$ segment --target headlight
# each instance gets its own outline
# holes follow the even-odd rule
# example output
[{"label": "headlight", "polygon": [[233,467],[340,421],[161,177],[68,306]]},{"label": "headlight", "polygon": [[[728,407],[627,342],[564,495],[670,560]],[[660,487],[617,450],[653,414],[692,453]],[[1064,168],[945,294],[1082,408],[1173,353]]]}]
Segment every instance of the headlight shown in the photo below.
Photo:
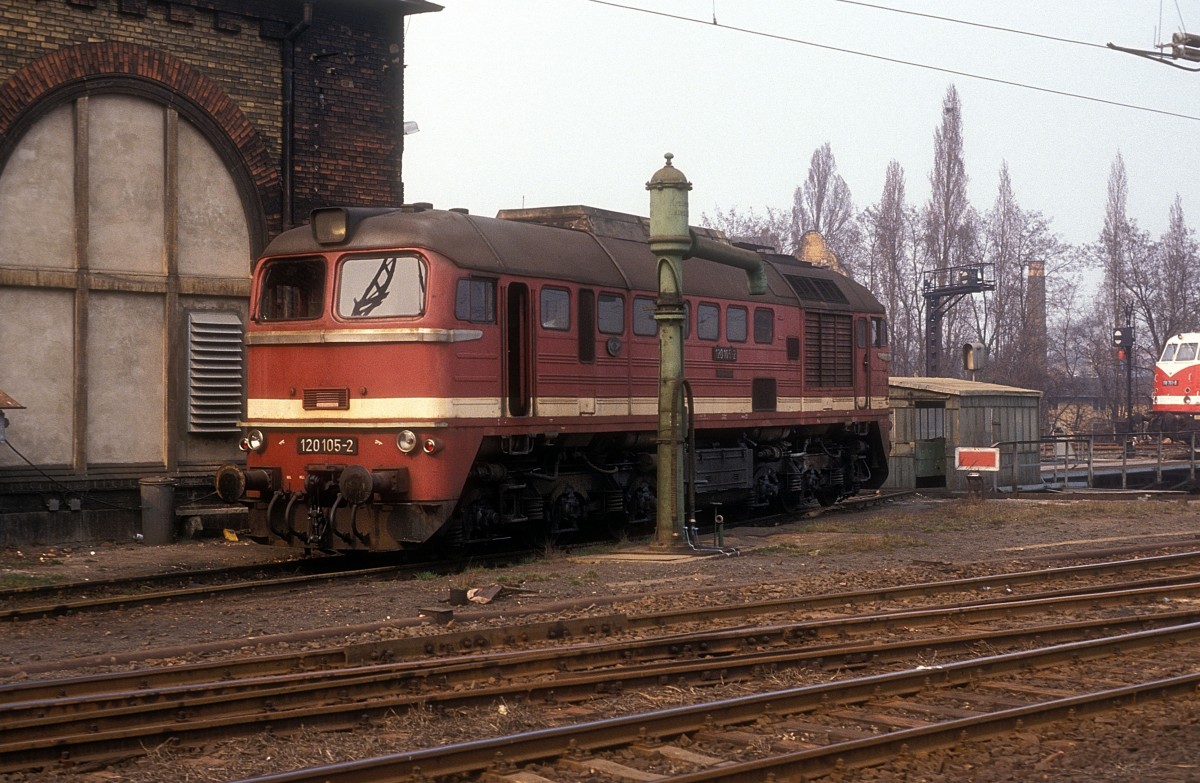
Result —
[{"label": "headlight", "polygon": [[348,213],[346,209],[340,208],[320,208],[312,211],[311,216],[311,229],[315,240],[321,244],[342,243],[348,238]]},{"label": "headlight", "polygon": [[403,430],[396,436],[396,444],[399,450],[406,454],[411,453],[418,446],[418,440],[416,434],[410,430]]},{"label": "headlight", "polygon": [[243,451],[252,451],[256,453],[261,453],[264,449],[266,444],[265,437],[261,431],[256,429],[248,432],[246,436],[239,442],[239,448]]}]

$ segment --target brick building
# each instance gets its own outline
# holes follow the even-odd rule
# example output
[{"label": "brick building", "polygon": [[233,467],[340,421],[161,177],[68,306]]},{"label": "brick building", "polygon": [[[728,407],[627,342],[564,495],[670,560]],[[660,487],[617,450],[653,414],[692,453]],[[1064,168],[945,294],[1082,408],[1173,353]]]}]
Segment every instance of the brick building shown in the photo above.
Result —
[{"label": "brick building", "polygon": [[441,10],[425,0],[0,0],[0,388],[24,407],[7,411],[10,424],[0,443],[0,542],[85,539],[136,531],[139,479],[153,474],[175,477],[183,499],[206,493],[214,466],[235,459],[242,404],[242,340],[252,259],[280,230],[303,222],[312,207],[335,203],[402,204],[403,22],[408,14]]}]

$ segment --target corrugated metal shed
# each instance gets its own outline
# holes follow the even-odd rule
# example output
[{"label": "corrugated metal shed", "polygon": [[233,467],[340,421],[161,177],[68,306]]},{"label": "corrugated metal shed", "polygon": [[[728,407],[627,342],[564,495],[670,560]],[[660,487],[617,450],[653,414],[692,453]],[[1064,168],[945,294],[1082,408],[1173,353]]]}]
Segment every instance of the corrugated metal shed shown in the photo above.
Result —
[{"label": "corrugated metal shed", "polygon": [[[1012,484],[1014,454],[1017,460],[1017,481],[1023,486],[1040,484],[1039,428],[1041,392],[996,384],[974,382],[951,378],[911,378],[891,377],[889,381],[889,394],[892,413],[892,449],[886,488],[944,488],[954,491],[966,491],[966,474],[954,470],[955,447],[987,447],[1001,442],[1001,470],[996,480],[1001,487]],[[984,485],[991,486],[991,478],[987,477]],[[1013,441],[1026,441],[1013,447]]]}]

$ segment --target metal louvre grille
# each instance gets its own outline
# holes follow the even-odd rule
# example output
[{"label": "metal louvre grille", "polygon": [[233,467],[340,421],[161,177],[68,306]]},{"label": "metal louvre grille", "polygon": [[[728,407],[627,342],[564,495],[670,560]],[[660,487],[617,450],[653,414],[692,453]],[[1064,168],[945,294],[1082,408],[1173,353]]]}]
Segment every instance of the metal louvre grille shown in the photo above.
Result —
[{"label": "metal louvre grille", "polygon": [[201,433],[239,433],[238,423],[242,417],[244,368],[243,349],[244,336],[242,323],[238,314],[230,312],[191,312],[188,316],[188,432]]},{"label": "metal louvre grille", "polygon": [[853,384],[852,320],[848,315],[808,312],[805,316],[805,351],[804,364],[806,385],[813,387],[847,387]]},{"label": "metal louvre grille", "polygon": [[303,389],[303,408],[307,410],[349,410],[349,391],[345,388]]},{"label": "metal louvre grille", "polygon": [[848,300],[845,294],[836,283],[829,279],[794,275],[783,275],[795,292],[801,299],[810,301],[835,304],[848,304]]}]

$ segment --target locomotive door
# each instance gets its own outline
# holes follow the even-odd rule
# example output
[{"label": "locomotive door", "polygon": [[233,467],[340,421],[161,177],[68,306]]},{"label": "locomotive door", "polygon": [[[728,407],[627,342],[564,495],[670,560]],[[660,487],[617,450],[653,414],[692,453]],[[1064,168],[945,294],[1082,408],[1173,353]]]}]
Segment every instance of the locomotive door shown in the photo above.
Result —
[{"label": "locomotive door", "polygon": [[871,407],[870,391],[871,387],[871,357],[868,321],[865,317],[856,317],[854,328],[855,361],[854,378],[854,387],[855,409],[862,410]]},{"label": "locomotive door", "polygon": [[511,283],[507,286],[506,297],[504,333],[504,392],[507,415],[517,417],[529,416],[532,408],[531,336],[532,332],[530,327],[531,313],[529,287],[522,283]]}]

